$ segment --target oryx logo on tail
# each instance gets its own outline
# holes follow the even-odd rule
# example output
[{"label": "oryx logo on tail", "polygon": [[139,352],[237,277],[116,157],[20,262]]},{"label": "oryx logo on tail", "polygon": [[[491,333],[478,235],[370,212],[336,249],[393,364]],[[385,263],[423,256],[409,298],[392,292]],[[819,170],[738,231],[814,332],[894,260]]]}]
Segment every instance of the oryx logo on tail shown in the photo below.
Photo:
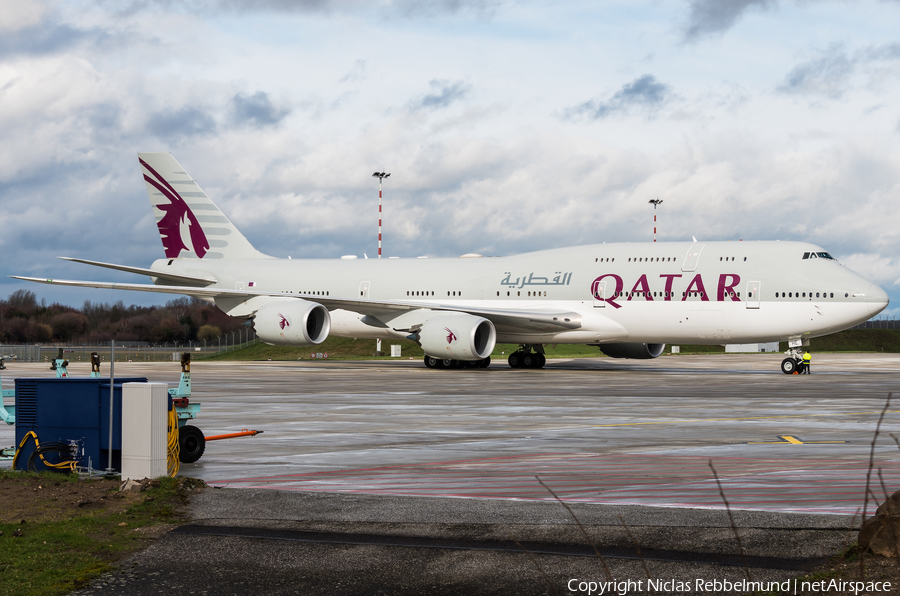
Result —
[{"label": "oryx logo on tail", "polygon": [[170,203],[155,204],[157,208],[164,212],[164,216],[157,223],[167,258],[177,258],[182,251],[190,251],[195,253],[199,258],[203,258],[210,247],[207,238],[196,217],[186,202],[172,186],[144,160],[140,158],[140,163],[150,174],[144,174],[145,181],[157,189]]}]

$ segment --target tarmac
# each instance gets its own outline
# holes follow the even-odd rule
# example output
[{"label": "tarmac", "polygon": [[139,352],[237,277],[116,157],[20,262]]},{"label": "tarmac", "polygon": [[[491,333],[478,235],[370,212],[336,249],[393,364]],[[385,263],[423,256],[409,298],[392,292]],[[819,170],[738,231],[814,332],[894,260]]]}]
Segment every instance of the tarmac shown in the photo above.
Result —
[{"label": "tarmac", "polygon": [[[173,590],[186,594],[596,594],[731,593],[769,588],[811,570],[856,538],[867,481],[872,489],[866,512],[900,487],[900,449],[891,435],[900,435],[900,407],[887,404],[888,394],[900,388],[900,354],[814,354],[813,375],[783,375],[780,354],[726,354],[703,356],[673,355],[645,361],[597,359],[551,360],[543,371],[514,370],[499,362],[484,370],[429,370],[420,361],[193,363],[191,401],[203,404],[196,423],[208,436],[251,428],[265,433],[254,437],[208,442],[200,462],[182,465],[180,474],[202,478],[212,486],[193,498],[189,521],[78,594],[153,594]],[[179,364],[116,364],[116,376],[147,376],[151,381],[177,383]],[[51,376],[45,365],[13,364],[3,376],[6,389],[14,376]],[[0,430],[0,444],[12,444],[12,426]],[[87,376],[87,365],[74,364],[70,373]]]}]

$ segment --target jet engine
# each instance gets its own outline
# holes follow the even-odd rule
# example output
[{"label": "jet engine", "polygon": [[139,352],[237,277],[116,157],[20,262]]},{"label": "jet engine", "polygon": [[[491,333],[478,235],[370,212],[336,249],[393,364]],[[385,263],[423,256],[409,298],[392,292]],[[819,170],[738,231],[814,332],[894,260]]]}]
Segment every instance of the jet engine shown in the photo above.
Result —
[{"label": "jet engine", "polygon": [[664,349],[666,344],[630,343],[611,343],[609,344],[594,344],[606,355],[613,358],[644,359],[650,359],[655,358],[661,355]]},{"label": "jet engine", "polygon": [[253,322],[257,335],[266,343],[279,345],[310,345],[319,344],[327,338],[331,328],[331,319],[328,310],[320,304],[300,299],[269,302],[256,312]]},{"label": "jet engine", "polygon": [[416,335],[419,344],[427,355],[437,358],[470,361],[481,360],[490,356],[496,343],[496,331],[490,320],[463,313],[449,313],[445,315],[439,315],[428,319],[418,331]]}]

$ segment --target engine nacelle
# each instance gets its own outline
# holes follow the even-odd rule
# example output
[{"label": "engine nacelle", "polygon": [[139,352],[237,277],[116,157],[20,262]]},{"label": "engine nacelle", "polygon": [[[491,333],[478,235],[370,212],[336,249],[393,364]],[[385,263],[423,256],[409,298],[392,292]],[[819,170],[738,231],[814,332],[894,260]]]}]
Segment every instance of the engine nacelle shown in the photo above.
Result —
[{"label": "engine nacelle", "polygon": [[597,347],[606,355],[613,358],[646,359],[658,358],[664,350],[666,344],[628,343],[611,343],[609,344],[598,344]]},{"label": "engine nacelle", "polygon": [[279,300],[266,304],[257,311],[254,317],[253,325],[259,338],[268,344],[283,345],[312,345],[319,344],[327,338],[331,328],[331,319],[328,310],[320,304],[301,299]]},{"label": "engine nacelle", "polygon": [[437,358],[470,361],[481,360],[491,355],[496,343],[496,331],[490,320],[463,313],[448,313],[444,315],[439,315],[428,319],[417,333],[419,344],[427,355]]}]

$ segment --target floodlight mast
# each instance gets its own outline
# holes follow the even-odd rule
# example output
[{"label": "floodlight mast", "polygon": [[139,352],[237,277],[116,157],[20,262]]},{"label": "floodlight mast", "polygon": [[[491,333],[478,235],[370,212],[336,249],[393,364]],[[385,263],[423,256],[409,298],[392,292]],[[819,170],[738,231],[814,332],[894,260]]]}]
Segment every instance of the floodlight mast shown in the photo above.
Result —
[{"label": "floodlight mast", "polygon": [[392,174],[383,172],[374,172],[372,177],[377,177],[379,180],[379,190],[378,221],[378,258],[382,258],[382,185],[383,179],[388,177]]},{"label": "floodlight mast", "polygon": [[648,203],[653,204],[654,208],[654,221],[653,234],[654,234],[653,238],[654,244],[657,240],[657,209],[658,205],[664,201],[657,198],[658,199],[651,199]]}]

